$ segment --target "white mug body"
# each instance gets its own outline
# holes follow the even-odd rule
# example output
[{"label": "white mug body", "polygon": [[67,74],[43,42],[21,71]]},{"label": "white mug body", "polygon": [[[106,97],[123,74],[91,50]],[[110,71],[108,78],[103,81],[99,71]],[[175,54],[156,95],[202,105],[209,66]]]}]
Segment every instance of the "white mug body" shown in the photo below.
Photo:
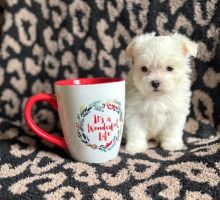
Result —
[{"label": "white mug body", "polygon": [[60,82],[55,83],[55,92],[57,100],[59,117],[61,122],[61,125],[65,141],[67,144],[70,155],[76,160],[79,161],[91,163],[101,163],[116,158],[119,151],[123,129],[124,122],[125,100],[125,81],[121,79],[113,79],[113,81],[107,79],[96,83],[95,78],[93,83],[87,82],[85,78],[85,83],[80,83],[81,79],[77,80],[69,81],[67,85]]}]

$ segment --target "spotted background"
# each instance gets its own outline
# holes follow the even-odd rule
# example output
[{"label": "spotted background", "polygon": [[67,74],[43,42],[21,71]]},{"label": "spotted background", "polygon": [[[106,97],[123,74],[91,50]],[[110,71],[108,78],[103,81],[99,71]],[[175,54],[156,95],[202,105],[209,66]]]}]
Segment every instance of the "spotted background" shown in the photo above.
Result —
[{"label": "spotted background", "polygon": [[[0,163],[0,199],[68,199],[72,197],[76,199],[203,199],[218,199],[220,195],[220,139],[216,130],[220,130],[220,67],[220,48],[219,44],[220,22],[220,2],[216,0],[203,1],[197,0],[158,0],[152,1],[130,0],[95,1],[71,0],[62,1],[58,0],[9,0],[5,2],[0,1],[0,24],[3,24],[0,40]],[[135,35],[156,30],[158,35],[165,35],[177,31],[187,35],[199,44],[199,50],[198,57],[192,61],[192,88],[193,92],[192,99],[191,113],[186,124],[184,137],[185,147],[182,151],[172,152],[163,151],[153,142],[149,143],[150,148],[144,153],[134,155],[126,153],[123,145],[118,158],[105,164],[88,164],[76,162],[69,158],[67,154],[45,141],[35,137],[24,124],[23,109],[28,97],[39,92],[54,93],[53,82],[58,79],[78,77],[126,77],[129,67],[125,57],[125,49],[128,43]],[[34,108],[35,121],[43,128],[56,134],[60,133],[60,127],[57,115],[47,104],[42,103]]]}]

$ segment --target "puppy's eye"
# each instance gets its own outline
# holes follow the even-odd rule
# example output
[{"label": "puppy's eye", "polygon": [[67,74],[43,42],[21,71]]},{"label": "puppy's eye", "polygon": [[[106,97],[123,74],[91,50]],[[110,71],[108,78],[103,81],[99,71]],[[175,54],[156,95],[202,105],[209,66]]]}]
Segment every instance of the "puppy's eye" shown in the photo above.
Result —
[{"label": "puppy's eye", "polygon": [[142,72],[147,72],[148,70],[146,66],[142,66],[141,69]]},{"label": "puppy's eye", "polygon": [[174,69],[172,67],[168,66],[167,69],[167,71],[173,71]]}]

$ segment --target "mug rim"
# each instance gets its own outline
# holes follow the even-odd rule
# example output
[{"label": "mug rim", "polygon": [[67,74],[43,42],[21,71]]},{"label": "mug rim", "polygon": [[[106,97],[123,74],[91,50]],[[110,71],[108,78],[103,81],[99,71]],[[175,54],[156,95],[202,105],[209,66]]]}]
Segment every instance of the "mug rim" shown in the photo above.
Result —
[{"label": "mug rim", "polygon": [[102,77],[98,77],[96,78],[78,78],[70,79],[66,79],[55,81],[55,85],[58,86],[74,86],[79,85],[77,86],[84,85],[89,85],[106,84],[118,82],[121,82],[126,81],[122,78],[110,78]]}]

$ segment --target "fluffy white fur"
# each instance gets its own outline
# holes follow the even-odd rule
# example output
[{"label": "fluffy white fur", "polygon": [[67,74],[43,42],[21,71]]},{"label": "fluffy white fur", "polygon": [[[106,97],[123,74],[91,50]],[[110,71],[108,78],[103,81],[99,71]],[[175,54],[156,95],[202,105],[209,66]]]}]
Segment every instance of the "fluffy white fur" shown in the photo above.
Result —
[{"label": "fluffy white fur", "polygon": [[[189,114],[191,92],[190,89],[190,74],[191,70],[189,62],[189,57],[197,55],[197,44],[186,37],[177,33],[169,36],[157,36],[153,33],[138,36],[129,44],[126,50],[127,56],[132,59],[133,64],[127,78],[125,127],[126,141],[127,141],[126,150],[133,153],[142,152],[147,149],[147,140],[151,139],[155,139],[160,142],[162,148],[166,150],[180,150],[183,146],[183,139],[182,141],[183,130],[187,115]],[[156,92],[151,82],[156,80],[160,82],[160,84]],[[147,66],[147,72],[142,71],[143,66]],[[173,71],[167,71],[168,66],[173,68]]]}]

